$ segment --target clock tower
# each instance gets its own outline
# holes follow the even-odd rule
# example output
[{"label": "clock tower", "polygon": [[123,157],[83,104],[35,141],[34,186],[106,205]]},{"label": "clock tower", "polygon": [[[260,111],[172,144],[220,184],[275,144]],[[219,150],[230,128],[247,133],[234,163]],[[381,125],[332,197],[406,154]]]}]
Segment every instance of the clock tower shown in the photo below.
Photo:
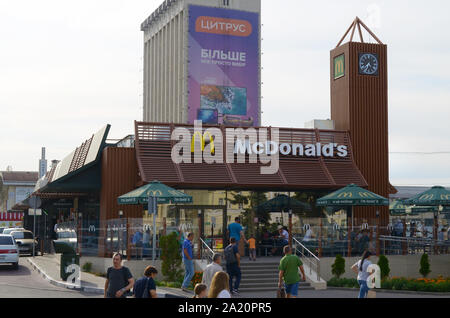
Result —
[{"label": "clock tower", "polygon": [[[331,118],[335,121],[336,129],[349,131],[356,163],[369,185],[368,190],[388,198],[390,193],[397,192],[389,183],[388,119],[388,83],[387,60],[387,46],[381,42],[363,22],[357,16],[335,49],[331,50]],[[389,222],[389,207],[354,207],[354,221],[355,227],[367,222],[371,226],[378,224],[385,228]],[[363,27],[377,43],[364,43],[362,28]],[[352,42],[356,29],[359,34],[361,42]],[[342,43],[351,30],[350,42]]]}]

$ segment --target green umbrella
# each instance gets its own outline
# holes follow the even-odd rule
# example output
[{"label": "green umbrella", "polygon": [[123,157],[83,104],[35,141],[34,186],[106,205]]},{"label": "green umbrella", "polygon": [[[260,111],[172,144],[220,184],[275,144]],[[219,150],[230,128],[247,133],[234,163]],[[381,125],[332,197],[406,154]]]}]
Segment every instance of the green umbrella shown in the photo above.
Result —
[{"label": "green umbrella", "polygon": [[281,194],[272,199],[265,202],[257,207],[256,210],[258,212],[280,212],[292,210],[302,210],[311,211],[312,210],[310,205],[306,203],[300,201],[296,199],[283,194]]},{"label": "green umbrella", "polygon": [[[350,212],[352,220],[352,232],[353,230],[353,206],[389,206],[389,200],[383,197],[368,190],[362,188],[354,184],[351,184],[343,188],[325,196],[317,200],[316,206],[341,206],[350,207]],[[348,255],[351,255],[350,231],[348,231]]]},{"label": "green umbrella", "polygon": [[420,206],[450,206],[450,191],[445,188],[441,186],[435,186],[430,189],[415,196],[409,199],[402,201],[406,204]]},{"label": "green umbrella", "polygon": [[383,197],[368,190],[361,188],[354,184],[351,184],[330,194],[318,199],[316,205],[319,206],[389,206],[389,200]]},{"label": "green umbrella", "polygon": [[122,205],[129,205],[148,204],[148,197],[156,197],[158,204],[179,203],[192,203],[192,197],[182,192],[167,186],[158,181],[154,181],[128,193],[123,195],[118,198],[118,203]]},{"label": "green umbrella", "polygon": [[[430,189],[426,191],[422,192],[411,198],[403,201],[406,204],[416,205],[412,210],[418,213],[434,212],[434,218],[434,227],[435,225],[434,238],[436,241],[437,237],[437,232],[438,226],[437,215],[442,208],[442,212],[445,209],[441,206],[450,206],[450,191],[445,188],[441,186],[435,186]],[[447,207],[445,210],[449,210]]]},{"label": "green umbrella", "polygon": [[403,204],[402,201],[398,200],[394,200],[390,205],[389,209],[392,216],[405,216],[407,213],[408,215],[407,210],[411,208],[410,207]]},{"label": "green umbrella", "polygon": [[[156,241],[156,224],[157,204],[178,203],[192,203],[192,197],[182,192],[167,186],[158,181],[154,181],[128,193],[123,195],[118,198],[118,203],[122,205],[136,205],[150,203],[149,204],[148,212],[154,210],[153,217],[153,251],[152,255],[153,261],[155,261]],[[156,198],[156,202],[153,201],[149,202],[149,198]]]}]

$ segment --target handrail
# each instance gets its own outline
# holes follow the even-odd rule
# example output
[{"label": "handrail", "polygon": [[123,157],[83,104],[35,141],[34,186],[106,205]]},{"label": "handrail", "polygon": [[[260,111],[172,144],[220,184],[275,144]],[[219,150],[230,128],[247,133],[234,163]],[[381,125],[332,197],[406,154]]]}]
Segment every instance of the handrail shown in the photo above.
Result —
[{"label": "handrail", "polygon": [[201,252],[201,259],[204,260],[204,257],[202,257],[206,254],[202,252],[205,250],[205,246],[206,247],[206,251],[210,253],[210,254],[209,258],[211,262],[213,259],[214,252],[205,241],[201,238],[200,239],[200,240],[202,244],[201,248],[200,246]]},{"label": "handrail", "polygon": [[[292,239],[295,244],[295,253],[299,252],[309,264],[310,273],[312,276],[312,268],[314,265],[317,276],[317,281],[320,281],[320,259],[313,253],[295,238],[293,237]],[[298,245],[302,248],[303,252],[298,249],[297,248],[297,244]],[[305,252],[306,250],[307,254],[305,256]],[[312,262],[311,257],[312,255],[313,260]]]}]

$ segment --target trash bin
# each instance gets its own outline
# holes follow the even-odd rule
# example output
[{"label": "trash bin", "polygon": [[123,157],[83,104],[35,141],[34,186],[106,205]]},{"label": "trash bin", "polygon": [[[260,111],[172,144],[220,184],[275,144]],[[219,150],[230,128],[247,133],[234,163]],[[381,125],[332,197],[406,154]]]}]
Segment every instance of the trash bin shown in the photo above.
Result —
[{"label": "trash bin", "polygon": [[76,252],[75,248],[68,243],[66,242],[59,242],[55,240],[53,241],[55,252],[59,254],[61,254],[60,267],[60,276],[63,281],[67,281],[67,279],[71,273],[66,273],[66,268],[71,265],[75,264],[79,266],[80,262],[80,258],[78,254]]}]

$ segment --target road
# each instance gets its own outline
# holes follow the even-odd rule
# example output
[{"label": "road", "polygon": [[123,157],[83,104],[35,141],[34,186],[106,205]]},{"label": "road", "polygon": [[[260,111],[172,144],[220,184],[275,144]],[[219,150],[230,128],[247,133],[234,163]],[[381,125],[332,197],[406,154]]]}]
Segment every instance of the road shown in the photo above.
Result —
[{"label": "road", "polygon": [[57,287],[51,284],[41,276],[30,266],[25,257],[21,257],[19,263],[19,270],[14,270],[8,265],[0,265],[0,298],[101,298],[102,295],[83,293],[77,291],[73,291],[63,288]]}]

